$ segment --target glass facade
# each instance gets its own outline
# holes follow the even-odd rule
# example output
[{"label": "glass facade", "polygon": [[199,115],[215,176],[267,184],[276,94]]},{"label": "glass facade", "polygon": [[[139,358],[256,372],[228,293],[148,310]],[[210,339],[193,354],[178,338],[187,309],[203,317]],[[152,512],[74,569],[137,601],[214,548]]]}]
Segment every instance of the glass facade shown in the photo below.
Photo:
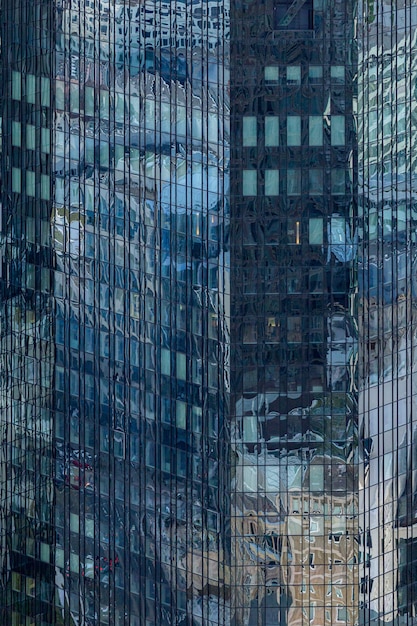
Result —
[{"label": "glass facade", "polygon": [[31,0],[1,1],[2,115],[0,273],[0,493],[0,622],[13,625],[124,626],[257,626],[412,625],[417,611],[417,573],[415,376],[416,164],[417,0],[352,0],[193,0]]}]

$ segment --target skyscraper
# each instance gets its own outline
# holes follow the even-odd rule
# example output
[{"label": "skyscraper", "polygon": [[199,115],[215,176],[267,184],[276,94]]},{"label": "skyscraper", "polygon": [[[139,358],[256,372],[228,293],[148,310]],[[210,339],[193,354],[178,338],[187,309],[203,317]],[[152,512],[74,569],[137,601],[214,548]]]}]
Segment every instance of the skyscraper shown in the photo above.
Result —
[{"label": "skyscraper", "polygon": [[3,0],[1,8],[2,95],[0,333],[0,490],[0,604],[2,624],[153,626],[285,626],[415,624],[417,590],[415,383],[416,145],[417,1],[281,0],[258,2],[135,0]]}]

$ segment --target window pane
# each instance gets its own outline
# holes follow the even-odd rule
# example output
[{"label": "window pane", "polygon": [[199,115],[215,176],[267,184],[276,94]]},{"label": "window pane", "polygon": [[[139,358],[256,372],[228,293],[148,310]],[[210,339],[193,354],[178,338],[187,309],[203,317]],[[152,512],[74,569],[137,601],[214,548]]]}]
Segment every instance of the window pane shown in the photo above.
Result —
[{"label": "window pane", "polygon": [[47,77],[41,77],[41,105],[44,106],[49,107],[50,105],[50,79]]},{"label": "window pane", "polygon": [[257,170],[243,170],[243,196],[253,196],[257,195]]},{"label": "window pane", "polygon": [[17,193],[21,193],[21,170],[17,168],[12,168],[12,191]]},{"label": "window pane", "polygon": [[251,147],[257,145],[257,120],[256,116],[247,116],[243,118],[243,146]]},{"label": "window pane", "polygon": [[272,147],[279,145],[279,116],[269,116],[265,118],[265,147]]},{"label": "window pane", "polygon": [[64,110],[65,108],[65,93],[64,82],[62,81],[56,81],[55,102],[55,107],[60,110]]},{"label": "window pane", "polygon": [[95,115],[94,114],[94,88],[86,85],[84,93],[85,102],[84,104],[85,110],[85,114],[91,116]]},{"label": "window pane", "polygon": [[13,71],[12,74],[12,98],[17,100],[21,100],[21,75],[19,72]]},{"label": "window pane", "polygon": [[331,115],[331,144],[335,146],[341,146],[345,145],[345,117],[341,115]]},{"label": "window pane", "polygon": [[274,66],[267,66],[264,71],[265,81],[271,83],[277,83],[279,79],[279,68]]},{"label": "window pane", "polygon": [[26,127],[26,145],[27,149],[35,150],[35,126],[30,124],[29,123]]},{"label": "window pane", "polygon": [[309,116],[309,146],[323,146],[323,120],[322,116]]},{"label": "window pane", "polygon": [[49,153],[50,151],[50,133],[49,129],[45,128],[41,128],[41,148],[42,152]]},{"label": "window pane", "polygon": [[41,174],[41,199],[48,200],[49,200],[50,196],[50,180],[49,176]]},{"label": "window pane", "polygon": [[331,69],[331,78],[333,82],[336,82],[343,83],[345,79],[345,67],[343,66],[332,66]]},{"label": "window pane", "polygon": [[287,169],[287,195],[301,195],[301,170],[297,169]]},{"label": "window pane", "polygon": [[26,77],[26,98],[27,102],[34,103],[35,103],[35,98],[36,80],[34,75],[28,74]]},{"label": "window pane", "polygon": [[26,174],[26,195],[34,197],[35,195],[35,173],[32,171],[27,171]]},{"label": "window pane", "polygon": [[265,170],[265,196],[275,196],[279,195],[279,170]]},{"label": "window pane", "polygon": [[287,76],[287,84],[300,84],[301,82],[301,67],[299,66],[287,66],[286,74]]},{"label": "window pane", "polygon": [[309,169],[309,195],[321,195],[323,192],[323,170],[319,169]]},{"label": "window pane", "polygon": [[287,146],[301,146],[301,120],[300,116],[288,116],[287,121]]},{"label": "window pane", "polygon": [[333,169],[331,175],[331,191],[332,195],[345,195],[345,169]]},{"label": "window pane", "polygon": [[323,244],[323,218],[309,218],[309,243],[315,245],[319,245]]},{"label": "window pane", "polygon": [[20,147],[21,145],[21,123],[19,122],[13,121],[12,124],[12,145],[15,146]]},{"label": "window pane", "polygon": [[70,108],[71,112],[79,113],[79,85],[73,84],[75,83],[70,83]]},{"label": "window pane", "polygon": [[321,66],[315,66],[311,65],[310,67],[309,65],[309,78],[310,82],[315,83],[322,82],[323,71],[323,67]]}]

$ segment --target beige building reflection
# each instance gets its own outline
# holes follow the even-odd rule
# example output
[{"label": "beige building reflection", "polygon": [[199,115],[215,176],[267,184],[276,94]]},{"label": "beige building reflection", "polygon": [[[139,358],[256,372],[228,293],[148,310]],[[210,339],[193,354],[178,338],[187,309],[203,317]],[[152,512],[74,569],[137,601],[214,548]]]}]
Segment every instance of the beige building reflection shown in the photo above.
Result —
[{"label": "beige building reflection", "polygon": [[[236,507],[239,512],[234,519],[232,534],[235,538],[235,560],[241,566],[235,568],[236,578],[233,582],[236,603],[241,606],[241,624],[248,620],[251,606],[256,599],[260,611],[264,611],[272,595],[282,616],[286,613],[285,623],[294,626],[309,624],[315,626],[342,624],[356,624],[358,620],[358,574],[359,548],[358,540],[357,495],[354,491],[354,468],[340,458],[317,454],[309,464],[301,462],[298,454],[287,454],[269,465],[255,465],[256,455],[245,453],[240,456],[236,480]],[[282,483],[288,483],[288,491],[280,490]],[[259,493],[251,492],[257,486]],[[275,481],[275,491],[270,490]]]}]

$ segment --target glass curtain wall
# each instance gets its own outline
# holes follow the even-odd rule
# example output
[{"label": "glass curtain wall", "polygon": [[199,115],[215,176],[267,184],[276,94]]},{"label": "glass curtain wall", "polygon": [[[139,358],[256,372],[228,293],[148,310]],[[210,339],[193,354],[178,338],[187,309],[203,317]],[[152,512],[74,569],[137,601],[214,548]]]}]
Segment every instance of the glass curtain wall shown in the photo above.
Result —
[{"label": "glass curtain wall", "polygon": [[50,4],[37,1],[28,3],[18,0],[1,4],[1,56],[2,78],[1,109],[3,138],[1,164],[2,189],[1,193],[0,338],[0,429],[1,435],[0,574],[1,578],[0,621],[5,624],[31,623],[36,614],[39,624],[49,624],[55,620],[53,550],[54,539],[53,482],[53,380],[54,368],[53,315],[54,305],[51,288],[52,262],[49,225],[51,189],[51,73],[53,18]]},{"label": "glass curtain wall", "polygon": [[417,3],[413,0],[402,0],[396,3],[381,1],[361,4],[359,27],[358,171],[360,240],[358,318],[360,341],[360,357],[359,420],[361,441],[360,524],[362,532],[360,586],[360,600],[364,608],[363,623],[415,624],[417,594],[416,509],[416,366],[416,227],[417,223],[416,186],[417,135],[416,104],[417,50]]},{"label": "glass curtain wall", "polygon": [[356,140],[354,120],[356,85],[355,3],[344,0],[304,2],[253,2],[249,0],[231,5],[231,199],[232,353],[231,436],[233,470],[231,518],[232,551],[233,623],[253,626],[263,624],[332,626],[337,623],[355,624],[358,618],[358,570],[357,332],[354,309],[356,285],[356,193],[355,182]]},{"label": "glass curtain wall", "polygon": [[225,419],[228,389],[229,259],[225,241],[228,216],[228,73],[229,7],[216,1],[184,2],[55,1],[3,2],[3,111],[5,144],[2,161],[3,176],[1,354],[2,366],[1,392],[3,447],[1,534],[4,583],[3,622],[17,626],[41,619],[42,623],[130,625],[228,623],[229,568],[226,563],[228,469]]},{"label": "glass curtain wall", "polygon": [[227,483],[219,479],[225,450],[221,438],[224,423],[227,363],[228,263],[224,242],[228,186],[228,103],[227,98],[228,6],[221,2],[91,2],[82,0],[55,4],[57,12],[54,82],[53,174],[55,182],[51,216],[52,242],[54,254],[55,345],[56,557],[63,620],[116,625],[189,624],[224,623],[225,592],[223,492]]}]

